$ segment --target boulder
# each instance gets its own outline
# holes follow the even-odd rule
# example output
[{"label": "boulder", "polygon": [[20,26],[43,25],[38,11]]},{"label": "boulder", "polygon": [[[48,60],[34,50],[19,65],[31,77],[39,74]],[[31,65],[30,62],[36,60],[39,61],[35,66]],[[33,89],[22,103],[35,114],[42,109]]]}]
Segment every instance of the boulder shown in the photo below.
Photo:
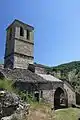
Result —
[{"label": "boulder", "polygon": [[12,120],[13,117],[18,118],[16,117],[20,118],[28,114],[29,114],[29,109],[30,105],[26,103],[21,100],[20,100],[19,96],[14,93],[9,92],[5,91],[0,91],[1,92],[0,95],[0,119],[3,120]]},{"label": "boulder", "polygon": [[0,119],[2,120],[12,120],[12,117],[14,116],[7,116],[9,117],[4,117]]}]

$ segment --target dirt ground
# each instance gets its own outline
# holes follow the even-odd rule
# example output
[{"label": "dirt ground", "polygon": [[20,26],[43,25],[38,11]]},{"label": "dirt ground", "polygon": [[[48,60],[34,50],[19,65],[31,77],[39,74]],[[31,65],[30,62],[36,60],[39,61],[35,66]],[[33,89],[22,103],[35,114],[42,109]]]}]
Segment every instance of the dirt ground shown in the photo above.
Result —
[{"label": "dirt ground", "polygon": [[46,104],[33,104],[35,105],[31,105],[30,111],[29,115],[28,115],[26,120],[78,120],[78,119],[80,116],[80,109],[76,108],[73,108],[61,109],[54,111],[55,110],[51,110],[51,106]]},{"label": "dirt ground", "polygon": [[55,112],[51,110],[49,105],[47,105],[43,104],[45,105],[41,104],[37,105],[37,103],[34,107],[34,105],[30,108],[30,112],[27,118],[29,118],[26,120],[55,120]]}]

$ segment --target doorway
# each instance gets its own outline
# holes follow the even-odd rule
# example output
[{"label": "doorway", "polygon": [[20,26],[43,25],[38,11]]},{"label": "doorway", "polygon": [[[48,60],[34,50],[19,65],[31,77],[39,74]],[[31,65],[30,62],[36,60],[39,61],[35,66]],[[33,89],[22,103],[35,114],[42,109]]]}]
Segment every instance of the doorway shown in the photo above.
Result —
[{"label": "doorway", "polygon": [[65,108],[68,106],[68,99],[66,91],[65,91],[61,88],[60,87],[56,89],[54,96],[54,109],[58,109]]}]

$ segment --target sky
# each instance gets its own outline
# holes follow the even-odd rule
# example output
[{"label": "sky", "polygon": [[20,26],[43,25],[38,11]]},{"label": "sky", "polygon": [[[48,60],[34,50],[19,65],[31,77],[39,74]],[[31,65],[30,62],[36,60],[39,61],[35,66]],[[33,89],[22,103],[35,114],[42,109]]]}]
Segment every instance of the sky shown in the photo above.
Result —
[{"label": "sky", "polygon": [[5,49],[6,33],[6,29],[9,24],[15,19],[18,19],[26,23],[31,25],[35,28],[34,37],[34,43],[35,41],[34,48],[34,62],[46,65],[53,66],[61,64],[68,62],[75,61],[80,61],[80,0],[0,0],[0,60],[3,60],[4,58]]}]

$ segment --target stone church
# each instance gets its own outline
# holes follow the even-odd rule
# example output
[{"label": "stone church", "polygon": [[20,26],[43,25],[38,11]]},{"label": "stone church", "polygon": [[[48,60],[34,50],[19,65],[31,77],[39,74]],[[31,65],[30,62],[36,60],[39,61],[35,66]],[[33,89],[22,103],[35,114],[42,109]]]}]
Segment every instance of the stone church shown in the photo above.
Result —
[{"label": "stone church", "polygon": [[66,81],[65,80],[63,81],[51,75],[46,73],[44,65],[36,64],[34,64],[34,54],[33,56],[34,50],[34,27],[33,27],[18,20],[14,20],[12,24],[9,25],[6,31],[6,41],[5,50],[4,63],[5,64],[0,66],[0,79],[3,79],[4,81],[4,78],[13,80],[15,85],[18,89],[27,91],[27,92],[32,94],[35,99],[39,102],[40,100],[44,100],[44,101],[49,103],[56,109],[58,108],[71,106],[76,104],[76,97],[75,92],[71,85]]}]

